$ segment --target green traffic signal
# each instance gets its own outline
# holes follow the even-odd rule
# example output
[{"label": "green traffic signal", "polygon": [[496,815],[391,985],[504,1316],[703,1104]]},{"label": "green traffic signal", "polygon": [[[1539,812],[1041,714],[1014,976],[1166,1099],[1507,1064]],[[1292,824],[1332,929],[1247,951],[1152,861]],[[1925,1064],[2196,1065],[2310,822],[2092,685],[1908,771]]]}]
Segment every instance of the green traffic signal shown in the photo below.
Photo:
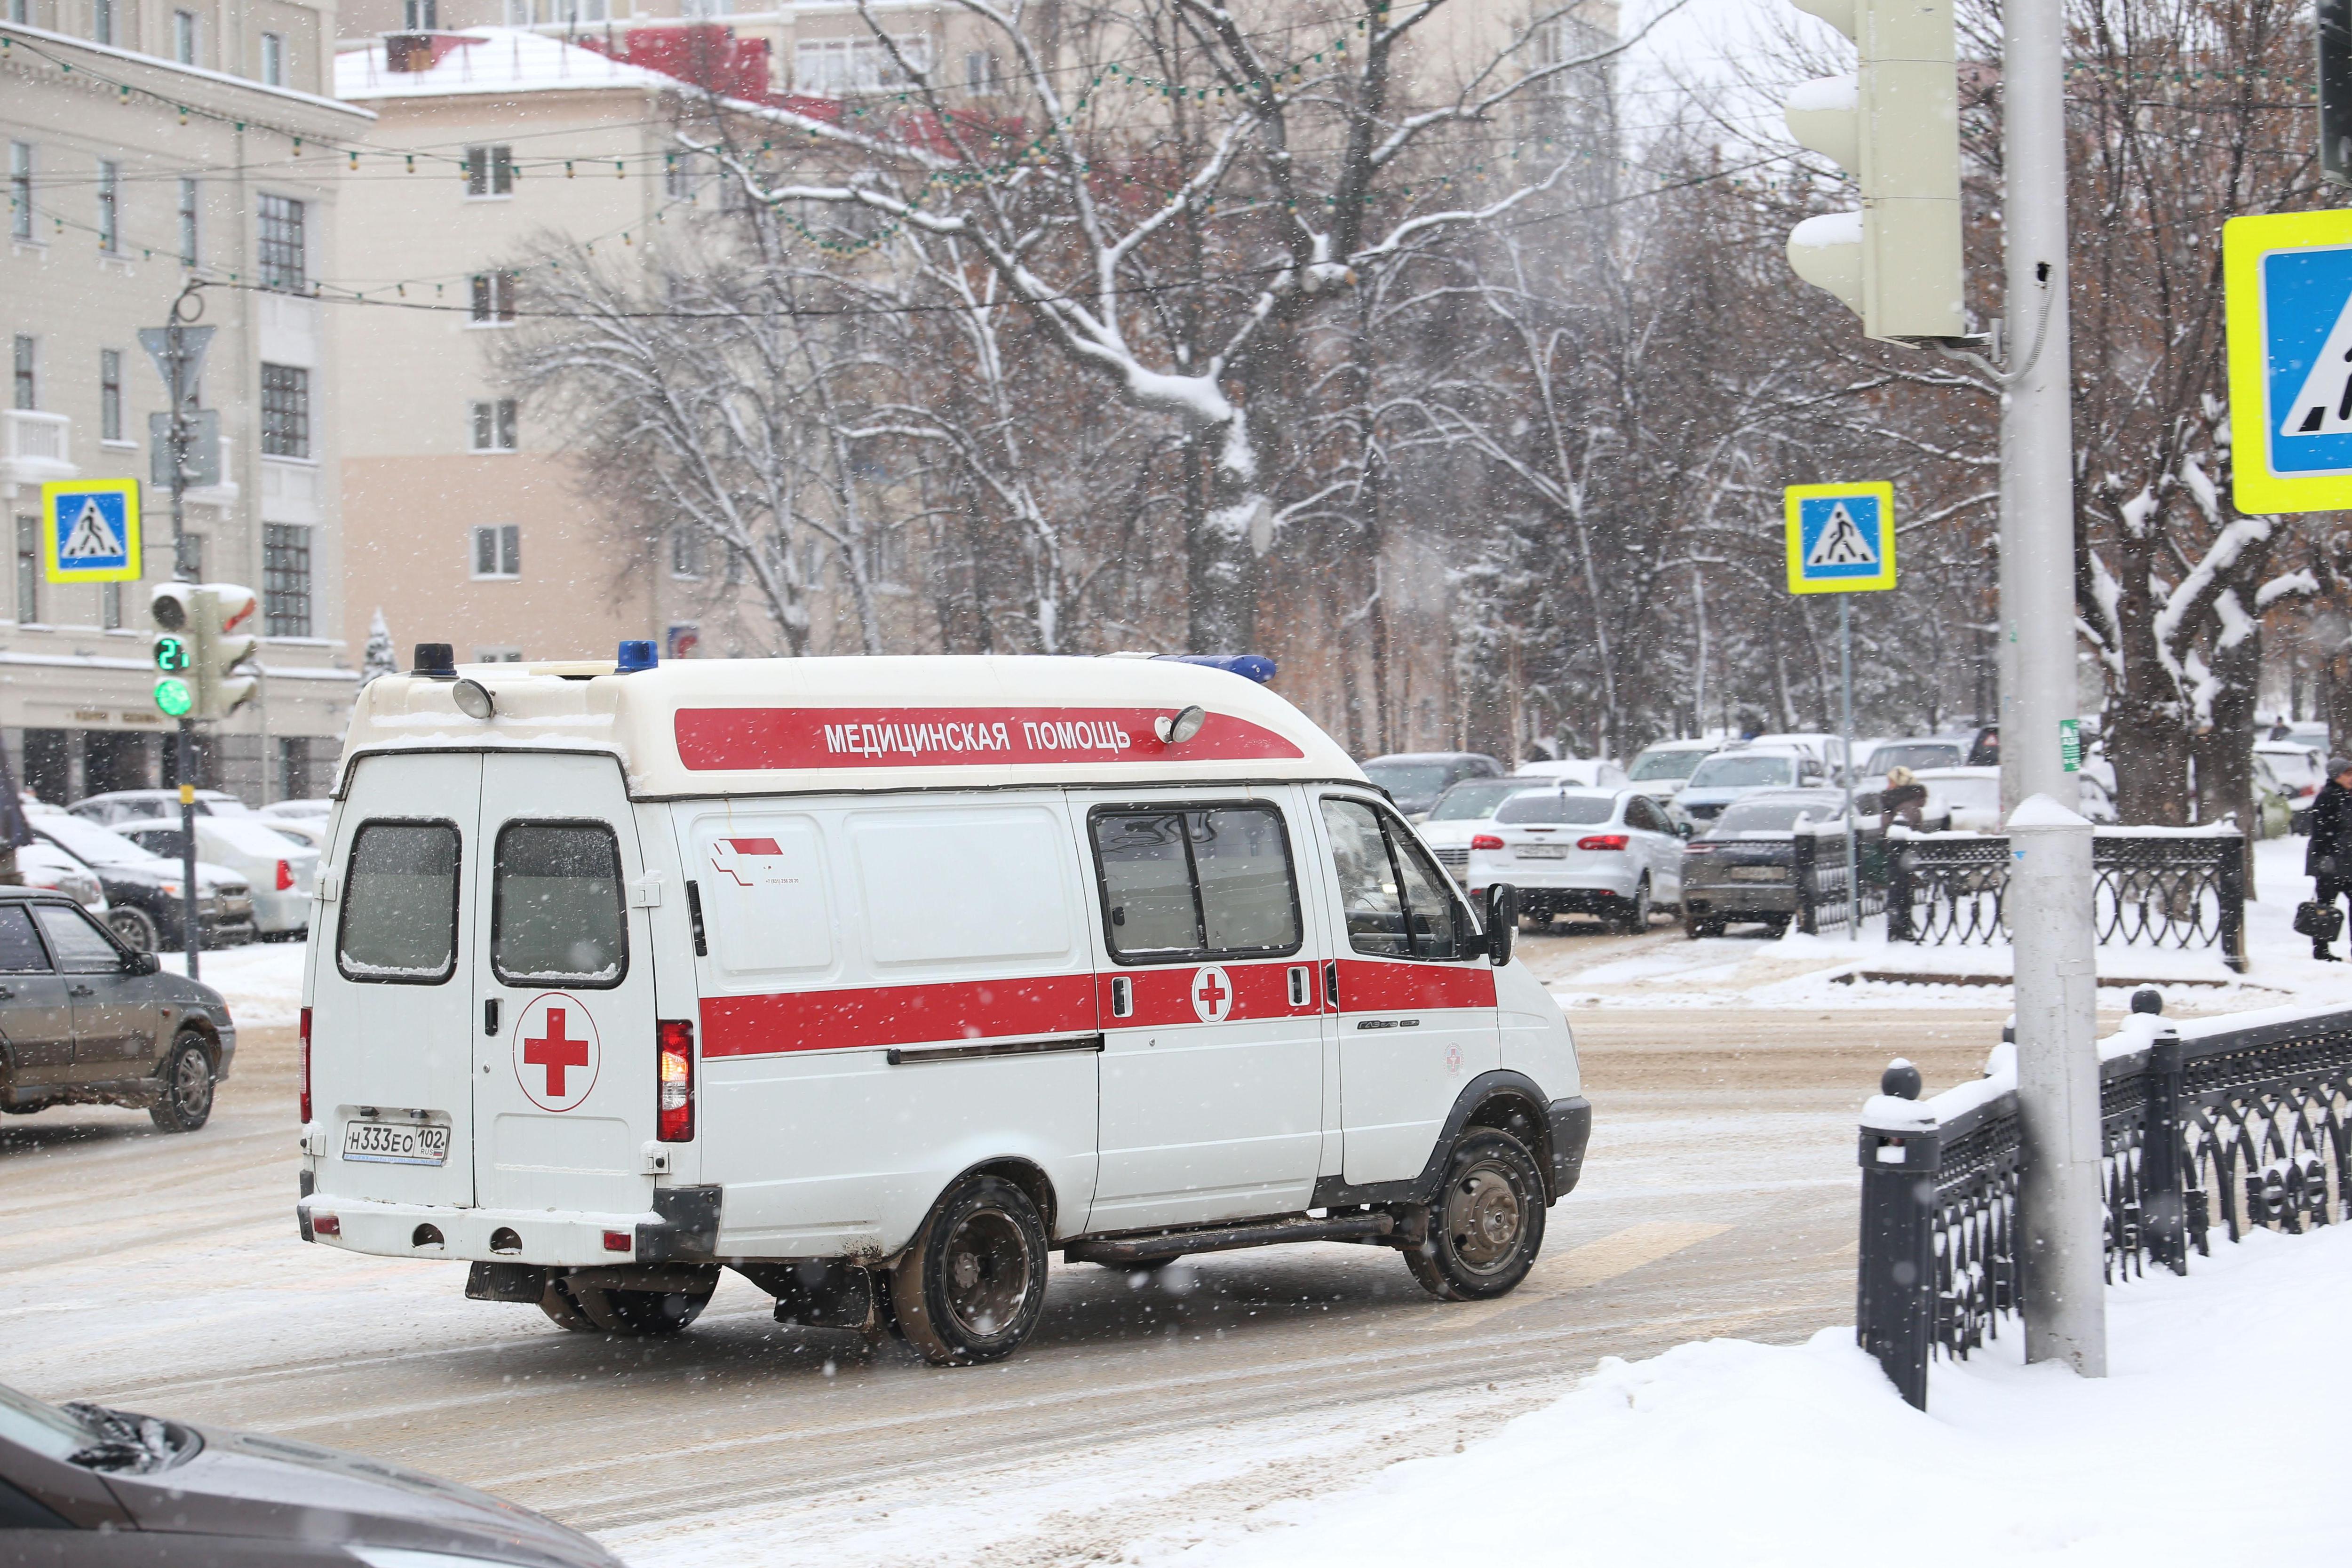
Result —
[{"label": "green traffic signal", "polygon": [[189,683],[174,677],[168,677],[156,682],[153,699],[159,710],[167,716],[174,718],[185,717],[194,706],[194,696]]},{"label": "green traffic signal", "polygon": [[188,670],[193,663],[192,651],[186,639],[176,636],[162,636],[157,638],[154,648],[154,662],[157,668],[163,671],[176,673]]}]

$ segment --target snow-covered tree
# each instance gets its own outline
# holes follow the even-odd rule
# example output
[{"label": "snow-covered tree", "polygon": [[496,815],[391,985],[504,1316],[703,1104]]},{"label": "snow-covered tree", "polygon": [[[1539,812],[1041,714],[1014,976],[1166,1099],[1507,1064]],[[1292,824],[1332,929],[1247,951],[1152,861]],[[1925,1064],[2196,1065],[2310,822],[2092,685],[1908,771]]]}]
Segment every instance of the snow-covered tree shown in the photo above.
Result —
[{"label": "snow-covered tree", "polygon": [[382,609],[379,605],[373,612],[367,638],[362,653],[360,685],[363,687],[381,676],[398,673],[400,668],[395,646]]}]

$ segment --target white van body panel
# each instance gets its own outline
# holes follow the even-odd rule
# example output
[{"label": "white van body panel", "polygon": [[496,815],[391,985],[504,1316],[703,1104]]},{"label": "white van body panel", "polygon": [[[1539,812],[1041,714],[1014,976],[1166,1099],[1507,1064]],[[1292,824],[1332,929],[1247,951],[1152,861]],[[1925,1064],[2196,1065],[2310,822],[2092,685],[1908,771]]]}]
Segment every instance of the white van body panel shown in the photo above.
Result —
[{"label": "white van body panel", "polygon": [[1581,1095],[1580,1073],[1570,1024],[1555,998],[1522,960],[1517,958],[1496,972],[1497,1016],[1500,1036],[1500,1066],[1527,1076],[1557,1099]]}]

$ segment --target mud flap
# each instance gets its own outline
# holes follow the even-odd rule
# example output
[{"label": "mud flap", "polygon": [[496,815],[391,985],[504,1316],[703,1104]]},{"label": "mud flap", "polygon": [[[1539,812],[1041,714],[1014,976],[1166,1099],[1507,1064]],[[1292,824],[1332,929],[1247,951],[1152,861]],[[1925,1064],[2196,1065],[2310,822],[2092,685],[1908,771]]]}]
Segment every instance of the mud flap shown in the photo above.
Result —
[{"label": "mud flap", "polygon": [[880,1326],[876,1277],[867,1268],[841,1260],[811,1258],[784,1261],[736,1261],[732,1266],[752,1283],[775,1297],[774,1314],[777,1322],[796,1326],[845,1329],[869,1333]]},{"label": "mud flap", "polygon": [[550,1270],[542,1266],[500,1262],[476,1261],[470,1267],[465,1293],[467,1299],[538,1305],[546,1292]]}]

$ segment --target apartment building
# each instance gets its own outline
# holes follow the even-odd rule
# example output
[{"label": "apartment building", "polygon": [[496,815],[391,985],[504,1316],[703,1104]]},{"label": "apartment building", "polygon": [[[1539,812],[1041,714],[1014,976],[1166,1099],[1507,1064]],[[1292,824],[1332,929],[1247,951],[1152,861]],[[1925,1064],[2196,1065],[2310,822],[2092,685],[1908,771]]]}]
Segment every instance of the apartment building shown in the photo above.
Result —
[{"label": "apartment building", "polygon": [[608,258],[646,256],[675,184],[663,98],[675,80],[528,30],[488,28],[357,41],[336,58],[337,95],[375,112],[371,154],[342,176],[338,277],[383,304],[339,307],[333,326],[344,400],[343,503],[351,542],[346,594],[356,616],[382,613],[404,659],[415,641],[451,642],[462,661],[609,657],[618,638],[656,638],[671,658],[693,652],[698,623],[664,606],[681,600],[669,570],[649,570],[595,499],[582,492],[579,468],[494,379],[489,349],[518,323],[520,269],[541,264],[571,240],[599,246]]},{"label": "apartment building", "polygon": [[0,732],[19,778],[46,800],[177,781],[168,723],[154,709],[144,584],[58,586],[43,579],[38,487],[52,479],[125,477],[143,481],[147,580],[173,575],[168,489],[152,483],[150,420],[169,412],[166,385],[140,346],[139,329],[163,325],[188,279],[203,279],[202,322],[216,329],[193,401],[219,418],[218,481],[186,494],[185,521],[204,578],[245,583],[262,594],[262,699],[200,741],[198,779],[258,800],[313,794],[325,785],[358,679],[343,622],[333,384],[321,304],[309,296],[334,226],[332,149],[363,134],[370,116],[329,96],[333,6],[292,0],[5,0],[0,26],[0,141],[8,179],[7,245],[0,265],[0,335],[7,339],[13,381],[0,417],[0,513],[14,556],[0,592]]}]

